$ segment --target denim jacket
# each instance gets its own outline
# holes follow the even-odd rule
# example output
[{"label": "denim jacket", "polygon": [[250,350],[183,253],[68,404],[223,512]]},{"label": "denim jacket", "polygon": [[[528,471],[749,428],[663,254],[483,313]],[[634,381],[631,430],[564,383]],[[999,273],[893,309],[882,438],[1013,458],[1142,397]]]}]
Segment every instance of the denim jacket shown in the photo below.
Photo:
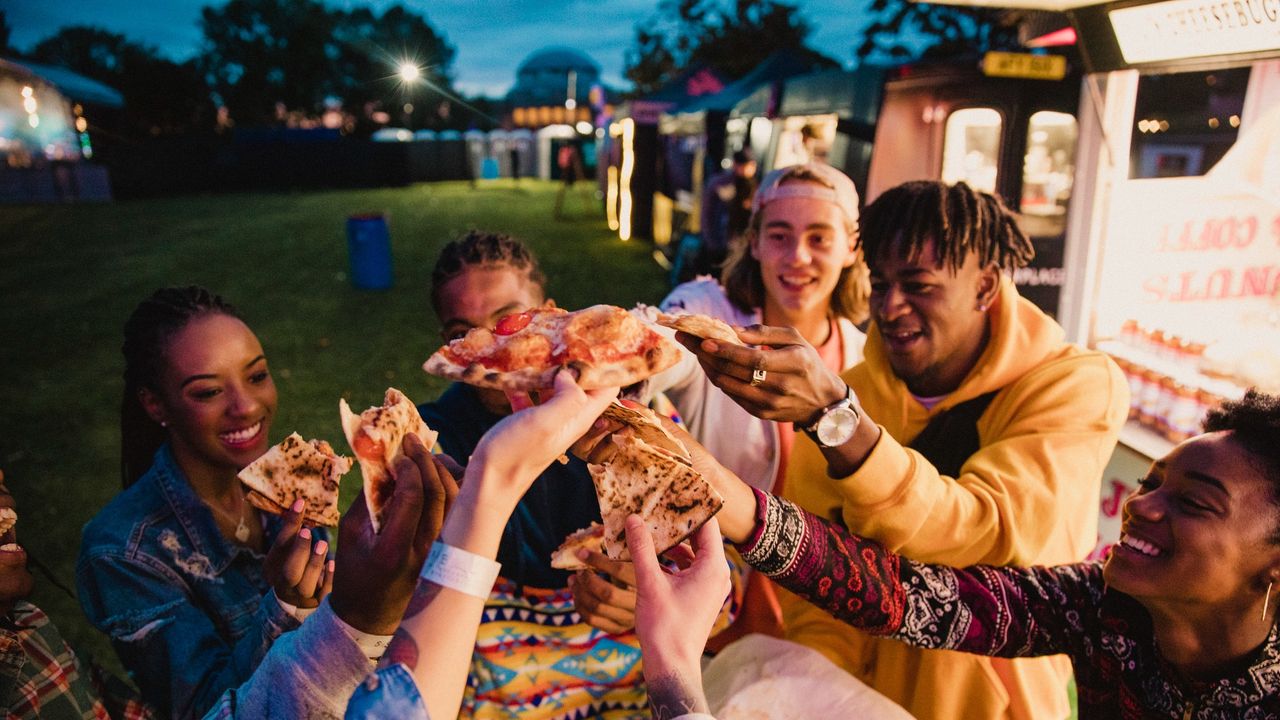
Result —
[{"label": "denim jacket", "polygon": [[[209,508],[196,496],[166,444],[157,451],[152,467],[135,484],[115,497],[84,529],[76,572],[79,600],[90,622],[109,637],[121,660],[149,704],[176,718],[198,717],[213,707],[224,692],[248,680],[275,639],[300,623],[280,606],[262,571],[264,556],[224,539]],[[280,527],[280,518],[269,514],[264,525],[265,541],[269,547]],[[326,530],[317,529],[316,539],[327,538]]]}]

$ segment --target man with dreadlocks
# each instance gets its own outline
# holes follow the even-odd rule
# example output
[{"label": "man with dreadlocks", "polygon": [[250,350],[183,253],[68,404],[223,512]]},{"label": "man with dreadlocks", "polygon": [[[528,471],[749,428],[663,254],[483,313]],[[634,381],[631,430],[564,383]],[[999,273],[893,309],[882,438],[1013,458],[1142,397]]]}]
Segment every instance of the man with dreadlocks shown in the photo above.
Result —
[{"label": "man with dreadlocks", "polygon": [[[754,415],[798,424],[812,440],[795,442],[784,494],[808,511],[837,521],[913,560],[952,565],[1051,565],[1081,560],[1095,544],[1100,478],[1127,412],[1129,395],[1123,375],[1105,355],[1063,342],[1063,329],[1017,293],[1010,274],[1033,258],[1032,246],[1000,199],[963,185],[921,180],[894,187],[869,204],[862,218],[862,243],[871,274],[871,325],[863,363],[839,376],[825,369],[814,350],[790,329],[755,326],[739,334],[764,350],[689,341],[712,380]],[[1067,718],[1070,665],[1063,657],[1011,660],[913,648],[850,629],[815,606],[793,596],[783,598],[788,637],[815,648],[920,718]],[[906,624],[930,624],[907,608]]]}]

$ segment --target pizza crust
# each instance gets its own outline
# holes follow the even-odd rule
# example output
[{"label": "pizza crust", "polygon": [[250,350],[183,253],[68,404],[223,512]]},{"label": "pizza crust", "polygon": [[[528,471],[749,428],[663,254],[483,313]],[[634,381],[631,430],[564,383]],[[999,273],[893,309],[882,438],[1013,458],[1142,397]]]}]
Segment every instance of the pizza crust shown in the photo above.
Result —
[{"label": "pizza crust", "polygon": [[681,441],[664,428],[656,414],[647,407],[631,407],[616,400],[604,409],[602,417],[620,423],[624,428],[629,428],[635,437],[647,443],[654,448],[668,453],[685,464],[692,465],[690,453]]},{"label": "pizza crust", "polygon": [[573,571],[589,568],[577,556],[577,552],[582,549],[599,552],[604,535],[604,527],[601,523],[593,522],[587,527],[579,530],[568,536],[560,546],[553,552],[550,563],[552,568]]},{"label": "pizza crust", "polygon": [[732,327],[720,319],[708,315],[692,313],[688,314],[675,314],[659,313],[657,320],[658,324],[670,328],[704,339],[709,339],[736,345],[744,345]]}]

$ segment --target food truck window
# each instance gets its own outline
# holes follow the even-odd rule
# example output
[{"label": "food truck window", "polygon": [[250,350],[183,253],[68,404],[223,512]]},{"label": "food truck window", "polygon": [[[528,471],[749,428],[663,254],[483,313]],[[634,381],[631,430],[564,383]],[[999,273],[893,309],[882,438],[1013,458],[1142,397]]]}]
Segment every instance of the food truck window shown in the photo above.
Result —
[{"label": "food truck window", "polygon": [[1077,135],[1077,120],[1072,114],[1050,111],[1039,111],[1032,115],[1028,124],[1027,149],[1024,158],[1020,212],[1027,216],[1034,216],[1053,226],[1040,235],[1058,235],[1064,231],[1066,208],[1071,193],[1074,168],[1074,153]]},{"label": "food truck window", "polygon": [[976,189],[991,193],[996,190],[998,156],[1003,117],[994,108],[964,108],[951,113],[946,122],[944,135],[942,179],[948,183],[965,182]]},{"label": "food truck window", "polygon": [[793,116],[785,118],[775,154],[773,168],[779,168],[804,163],[814,160],[826,162],[835,137],[838,119],[836,115]]},{"label": "food truck window", "polygon": [[1236,141],[1250,72],[1248,67],[1221,70],[1142,75],[1138,81],[1130,162],[1130,177],[1135,179],[1205,175]]}]

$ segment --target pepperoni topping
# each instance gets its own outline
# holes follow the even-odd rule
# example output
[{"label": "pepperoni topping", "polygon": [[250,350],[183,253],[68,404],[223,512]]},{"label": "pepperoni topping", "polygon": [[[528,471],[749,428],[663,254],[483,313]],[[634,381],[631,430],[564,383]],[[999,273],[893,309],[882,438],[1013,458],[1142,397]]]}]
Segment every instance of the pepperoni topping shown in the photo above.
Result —
[{"label": "pepperoni topping", "polygon": [[532,318],[532,313],[527,311],[525,312],[515,313],[504,316],[497,321],[494,332],[498,336],[512,335],[528,326]]},{"label": "pepperoni topping", "polygon": [[377,462],[381,462],[384,455],[384,444],[369,437],[362,428],[355,435],[353,442],[353,448],[356,454],[363,459]]}]

